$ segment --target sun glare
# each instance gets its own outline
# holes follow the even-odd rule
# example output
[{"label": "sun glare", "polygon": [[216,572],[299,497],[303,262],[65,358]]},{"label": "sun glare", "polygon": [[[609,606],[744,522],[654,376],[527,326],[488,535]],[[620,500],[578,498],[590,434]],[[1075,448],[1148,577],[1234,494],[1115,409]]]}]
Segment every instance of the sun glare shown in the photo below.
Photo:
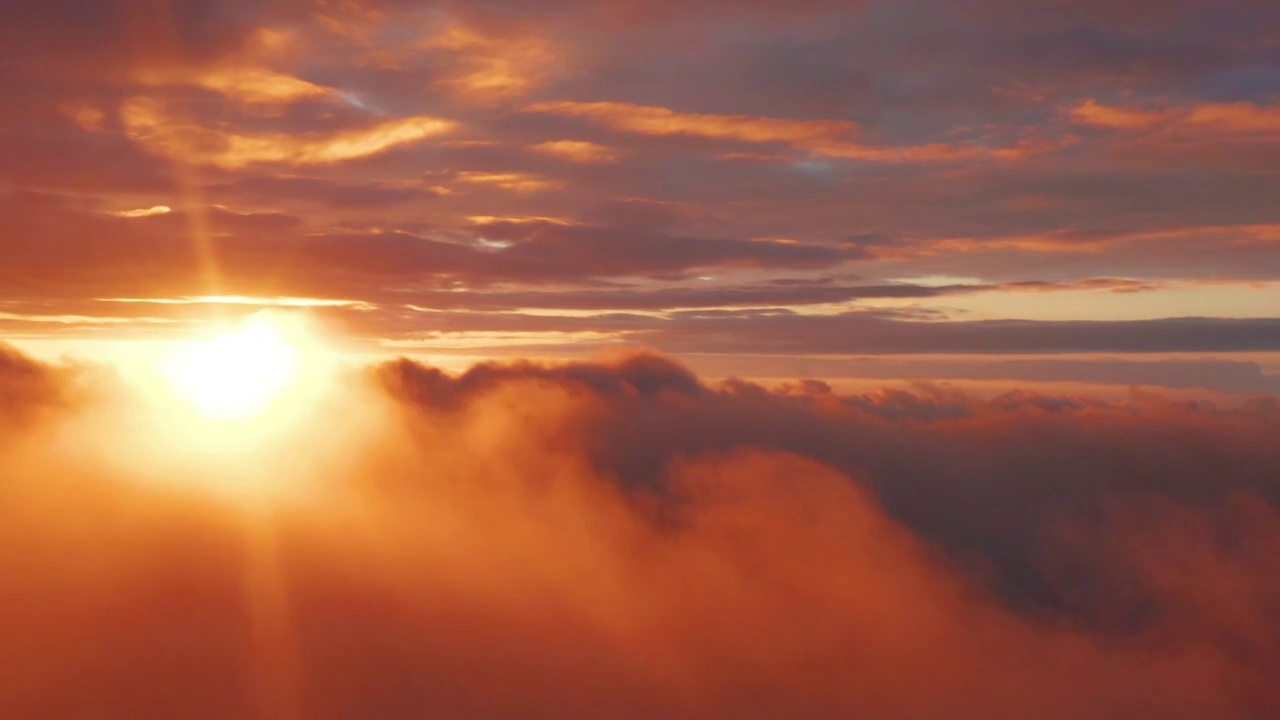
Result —
[{"label": "sun glare", "polygon": [[161,370],[174,392],[201,415],[211,419],[229,420],[245,418],[263,413],[296,381],[300,363],[300,352],[278,325],[265,316],[257,316],[235,328],[206,340],[184,346],[163,363]]},{"label": "sun glare", "polygon": [[352,457],[352,443],[363,443],[371,430],[379,426],[382,405],[370,402],[364,385],[347,372],[322,323],[306,312],[268,310],[237,320],[219,322],[181,342],[166,341],[150,349],[146,363],[122,374],[129,388],[119,396],[125,403],[94,436],[102,444],[93,447],[107,463],[123,463],[133,474],[162,488],[207,493],[237,504],[315,503],[324,498],[318,488]]}]

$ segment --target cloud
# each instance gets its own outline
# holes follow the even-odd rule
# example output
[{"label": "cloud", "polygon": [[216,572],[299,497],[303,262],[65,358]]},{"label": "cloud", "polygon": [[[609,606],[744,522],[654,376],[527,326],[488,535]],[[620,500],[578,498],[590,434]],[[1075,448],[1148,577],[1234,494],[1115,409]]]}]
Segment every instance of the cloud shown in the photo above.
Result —
[{"label": "cloud", "polygon": [[843,120],[798,120],[777,118],[678,112],[669,108],[612,102],[582,102],[557,101],[531,104],[524,109],[528,112],[558,114],[591,119],[618,130],[652,136],[686,136],[755,144],[781,144],[820,156],[844,159],[889,162],[928,162],[981,158],[1016,159],[1035,150],[1029,145],[1003,148],[960,147],[942,143],[897,147],[862,145],[851,140],[859,131],[857,123]]},{"label": "cloud", "polygon": [[302,100],[332,97],[333,90],[299,78],[260,67],[245,66],[241,67],[214,67],[193,76],[188,72],[168,73],[154,73],[143,77],[143,84],[162,86],[169,85],[192,85],[220,93],[238,102],[254,105],[279,106]]},{"label": "cloud", "polygon": [[0,10],[0,36],[5,58],[21,61],[24,68],[45,76],[72,77],[85,74],[114,79],[138,67],[172,65],[196,66],[212,62],[236,51],[252,40],[259,26],[255,21],[265,21],[281,3],[249,3],[241,1],[192,0],[184,2],[160,0],[143,12],[130,0],[54,0],[36,5],[13,5]]},{"label": "cloud", "polygon": [[[0,269],[11,299],[50,295],[50,286],[40,278],[59,274],[58,297],[142,297],[159,291],[160,296],[255,293],[329,296],[351,292],[364,299],[381,296],[389,285],[403,285],[406,278],[420,281],[426,291],[449,279],[481,285],[504,280],[539,284],[623,275],[678,277],[704,267],[744,267],[809,268],[831,266],[858,254],[856,249],[768,241],[673,236],[660,232],[598,226],[569,226],[543,220],[480,222],[457,234],[392,232],[313,232],[298,215],[277,212],[253,213],[215,207],[139,217],[118,217],[85,207],[82,201],[59,195],[31,193],[0,197],[0,208],[10,220],[0,245],[11,248],[10,262]],[[216,263],[224,287],[211,290],[201,278],[201,244]],[[291,193],[333,192],[330,185],[281,181],[270,185]],[[100,273],[104,261],[121,269],[117,274]]]},{"label": "cloud", "polygon": [[133,98],[122,107],[120,114],[127,136],[150,152],[185,163],[233,168],[262,163],[275,163],[298,166],[333,164],[373,156],[397,147],[449,132],[455,123],[435,117],[415,116],[383,121],[372,125],[327,133],[300,134],[277,132],[246,134],[207,128],[172,117],[163,105],[145,98]]},{"label": "cloud", "polygon": [[416,49],[449,51],[447,72],[436,84],[469,98],[489,101],[525,95],[548,79],[562,62],[557,45],[547,39],[534,35],[487,36],[472,29],[456,25],[443,30],[417,45]]},{"label": "cloud", "polygon": [[30,359],[8,345],[0,343],[0,422],[7,424],[28,417],[31,413],[54,407],[60,404],[67,389],[68,380],[64,373]]},{"label": "cloud", "polygon": [[[654,261],[608,276],[642,289],[670,269],[675,239],[753,241],[794,238],[812,256],[836,247],[842,268],[880,286],[896,278],[947,272],[993,285],[1125,277],[1167,286],[1179,279],[1237,280],[1274,279],[1276,245],[1258,233],[1277,224],[1273,104],[1277,87],[1267,32],[1276,9],[1253,0],[1208,12],[1204,3],[1052,3],[1021,14],[1002,1],[955,4],[936,2],[888,11],[861,3],[704,3],[693,9],[670,3],[447,3],[428,13],[408,2],[171,2],[56,0],[0,10],[7,102],[0,110],[0,177],[6,188],[71,196],[101,212],[169,206],[182,218],[201,198],[248,213],[297,215],[299,235],[350,238],[352,229],[407,233],[443,254],[483,242],[473,217],[554,218],[602,241],[574,240],[588,256],[553,278],[563,285],[594,285],[592,268],[617,249],[610,232],[641,243],[655,236]],[[723,284],[747,288],[775,270],[759,244],[750,262],[711,263]],[[527,275],[498,264],[494,273],[466,272],[466,280],[547,280],[546,267]],[[238,232],[227,248],[289,244]],[[440,278],[424,269],[399,285],[433,286]],[[229,289],[175,287],[180,292],[246,292],[257,280]],[[785,266],[785,270],[828,273],[832,263]],[[1129,309],[1114,298],[1095,306],[1123,316]],[[63,238],[74,230],[55,222],[44,231]],[[1257,314],[1247,300],[1231,311]],[[840,245],[853,236],[862,252]],[[138,286],[114,294],[147,294]]]},{"label": "cloud", "polygon": [[955,383],[964,388],[972,381],[1001,388],[1016,385],[1055,389],[1085,385],[1095,394],[1123,394],[1131,388],[1159,388],[1172,391],[1190,391],[1190,397],[1205,397],[1201,390],[1239,396],[1280,395],[1280,375],[1267,372],[1256,362],[1226,358],[1123,356],[1114,357],[1072,356],[1039,357],[941,356],[937,355],[781,356],[738,354],[732,356],[692,354],[686,356],[690,365],[708,377],[772,378],[801,376],[820,377],[834,383],[851,381],[859,386],[884,382]]},{"label": "cloud", "polygon": [[531,149],[543,153],[580,163],[604,163],[611,162],[617,159],[617,155],[608,147],[588,141],[574,140],[554,140],[535,144]]},{"label": "cloud", "polygon": [[172,208],[162,205],[158,205],[148,208],[140,208],[128,210],[114,211],[110,212],[111,215],[124,218],[133,218],[148,217],[166,214],[172,212]]},{"label": "cloud", "polygon": [[1248,102],[1204,104],[1181,108],[1153,109],[1103,105],[1091,99],[1071,110],[1071,116],[1078,122],[1110,129],[1129,130],[1148,130],[1159,127],[1171,130],[1190,129],[1207,132],[1273,135],[1280,133],[1280,108],[1263,106]]},{"label": "cloud", "polygon": [[[1,326],[14,333],[84,335],[185,328],[195,311],[172,306],[122,307],[96,299],[244,295],[353,301],[331,314],[364,338],[432,347],[537,341],[562,354],[567,342],[649,344],[680,352],[769,355],[962,351],[1039,351],[1274,348],[1265,288],[1280,267],[1280,158],[1275,141],[1275,2],[1047,2],[1021,12],[1004,0],[896,5],[843,2],[634,3],[630,1],[441,3],[428,10],[405,0],[50,1],[0,7],[0,82],[9,94],[0,110]],[[970,324],[956,320],[1003,317],[1153,318],[1144,325]],[[1155,318],[1191,314],[1240,317],[1236,324],[1186,322]],[[961,277],[945,289],[896,281],[936,275]],[[1256,383],[1214,370],[1214,386]],[[1051,299],[1028,292],[1076,291]],[[1152,381],[1174,382],[1153,366]]]},{"label": "cloud", "polygon": [[[126,715],[207,713],[221,717],[524,717],[539,713],[645,717],[874,717],[887,718],[1271,717],[1280,705],[1274,686],[1277,590],[1270,558],[1278,532],[1274,402],[1218,408],[1138,395],[1123,403],[1016,392],[985,401],[937,389],[840,397],[815,380],[772,391],[741,382],[712,387],[665,357],[637,355],[570,365],[485,364],[457,376],[405,361],[382,366],[364,379],[345,376],[291,435],[246,455],[189,453],[137,432],[136,408],[110,375],[96,379],[100,391],[7,435],[0,453],[0,568],[8,578],[0,618],[9,651],[0,662],[0,711],[16,717],[67,717],[109,709]],[[0,388],[58,384],[56,369],[4,354]],[[251,503],[229,501],[219,489],[237,473],[264,485]],[[304,483],[301,503],[266,492],[281,482]]]},{"label": "cloud", "polygon": [[456,178],[459,183],[493,187],[516,193],[537,192],[553,189],[561,185],[556,181],[525,173],[507,172],[462,171],[457,174]]},{"label": "cloud", "polygon": [[[1126,321],[944,320],[935,312],[909,310],[857,309],[828,313],[803,313],[784,308],[695,309],[658,315],[621,312],[590,315],[444,310],[416,307],[411,312],[378,314],[362,319],[365,330],[376,337],[400,338],[422,349],[448,348],[447,337],[468,335],[590,332],[606,334],[602,342],[650,346],[674,353],[742,354],[805,357],[856,355],[934,355],[963,354],[994,357],[1015,354],[1274,352],[1280,348],[1280,320],[1269,318],[1172,318]],[[528,352],[581,352],[581,346],[567,336]]]},{"label": "cloud", "polygon": [[671,326],[672,333],[652,340],[674,350],[692,349],[692,338],[702,338],[695,344],[706,351],[718,345],[712,338],[723,338],[722,352],[787,348],[806,353],[911,353],[915,352],[991,354],[1033,352],[1206,352],[1280,349],[1280,320],[1267,318],[1249,319],[1180,318],[1130,321],[1022,321],[1018,320],[931,322],[897,319],[876,313],[853,311],[828,315],[797,315],[789,312],[726,314],[690,312]]},{"label": "cloud", "polygon": [[[938,298],[943,296],[990,292],[1049,292],[1084,289],[1129,293],[1153,289],[1148,283],[1098,278],[1074,283],[1023,282],[992,285],[976,284],[922,285],[903,282],[880,284],[851,284],[819,278],[814,280],[776,281],[751,285],[724,285],[703,281],[703,286],[639,289],[634,287],[578,288],[567,290],[540,290],[506,291],[494,289],[474,290],[422,290],[413,294],[413,305],[434,310],[616,310],[661,311],[708,308],[750,308],[825,305],[849,305],[865,300]],[[532,219],[528,222],[546,222],[542,219]]]}]

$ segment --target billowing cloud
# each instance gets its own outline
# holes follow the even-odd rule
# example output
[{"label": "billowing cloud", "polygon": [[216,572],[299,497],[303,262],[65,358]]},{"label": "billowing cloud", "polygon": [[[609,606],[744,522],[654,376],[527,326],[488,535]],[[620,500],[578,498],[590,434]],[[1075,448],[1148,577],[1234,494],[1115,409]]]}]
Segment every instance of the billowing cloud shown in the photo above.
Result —
[{"label": "billowing cloud", "polygon": [[[9,651],[0,662],[0,711],[16,717],[65,717],[93,713],[341,718],[418,715],[495,718],[588,713],[619,717],[843,717],[863,713],[885,718],[1271,717],[1280,706],[1274,687],[1277,589],[1271,567],[1278,532],[1274,402],[1221,409],[1140,395],[1118,404],[1092,398],[1014,393],[984,400],[940,390],[841,396],[814,380],[773,391],[741,382],[712,387],[669,359],[643,355],[596,363],[483,365],[457,376],[403,361],[342,382],[296,434],[242,457],[184,452],[120,430],[134,422],[126,390],[105,374],[92,382],[97,391],[59,405],[38,387],[65,387],[60,371],[8,353],[0,367],[0,388],[28,387],[26,399],[3,395],[0,418],[13,420],[16,406],[49,409],[20,421],[0,445],[0,567],[8,578],[0,618]],[[247,479],[264,485],[238,501],[225,487]],[[306,500],[270,491],[302,482]]]}]

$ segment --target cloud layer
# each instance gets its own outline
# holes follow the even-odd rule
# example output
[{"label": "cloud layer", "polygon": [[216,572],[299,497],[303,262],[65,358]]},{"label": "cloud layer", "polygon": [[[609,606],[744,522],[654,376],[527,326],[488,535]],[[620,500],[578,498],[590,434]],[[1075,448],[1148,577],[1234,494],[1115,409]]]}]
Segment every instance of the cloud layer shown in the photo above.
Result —
[{"label": "cloud layer", "polygon": [[[14,717],[181,715],[185,717],[525,717],[533,716],[687,717],[1266,718],[1280,710],[1274,687],[1280,592],[1271,573],[1280,532],[1280,455],[1271,441],[1280,408],[1266,399],[1232,409],[1138,394],[1125,401],[1014,392],[984,400],[939,389],[844,396],[813,380],[773,390],[738,381],[712,386],[668,358],[646,354],[568,365],[485,364],[457,376],[403,360],[345,378],[281,447],[206,456],[144,434],[112,435],[136,408],[115,375],[90,368],[52,368],[6,352],[0,365],[1,568],[8,579],[0,608],[5,643],[0,710]],[[228,496],[220,491],[248,479],[262,484],[262,495]],[[272,495],[286,480],[304,492]]]}]

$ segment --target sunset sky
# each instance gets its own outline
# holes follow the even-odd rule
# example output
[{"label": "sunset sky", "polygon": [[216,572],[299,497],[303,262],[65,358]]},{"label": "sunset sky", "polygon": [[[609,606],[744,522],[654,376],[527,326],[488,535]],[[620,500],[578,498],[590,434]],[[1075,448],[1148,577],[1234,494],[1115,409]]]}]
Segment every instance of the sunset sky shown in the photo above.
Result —
[{"label": "sunset sky", "polygon": [[[0,332],[34,351],[85,350],[84,341],[170,336],[216,312],[242,313],[263,305],[303,306],[365,350],[384,353],[557,356],[623,345],[677,353],[717,375],[892,376],[872,355],[911,355],[889,363],[906,375],[1200,385],[1228,391],[1275,392],[1280,364],[1280,9],[1266,0],[1074,2],[684,2],[613,0],[581,2],[329,0],[150,2],[7,2],[0,19],[6,101],[1,112]],[[1011,354],[1057,354],[1012,362]]]},{"label": "sunset sky", "polygon": [[7,720],[531,720],[1274,720],[1280,717],[1280,109],[1280,1],[1265,0],[0,0],[0,718]]}]

